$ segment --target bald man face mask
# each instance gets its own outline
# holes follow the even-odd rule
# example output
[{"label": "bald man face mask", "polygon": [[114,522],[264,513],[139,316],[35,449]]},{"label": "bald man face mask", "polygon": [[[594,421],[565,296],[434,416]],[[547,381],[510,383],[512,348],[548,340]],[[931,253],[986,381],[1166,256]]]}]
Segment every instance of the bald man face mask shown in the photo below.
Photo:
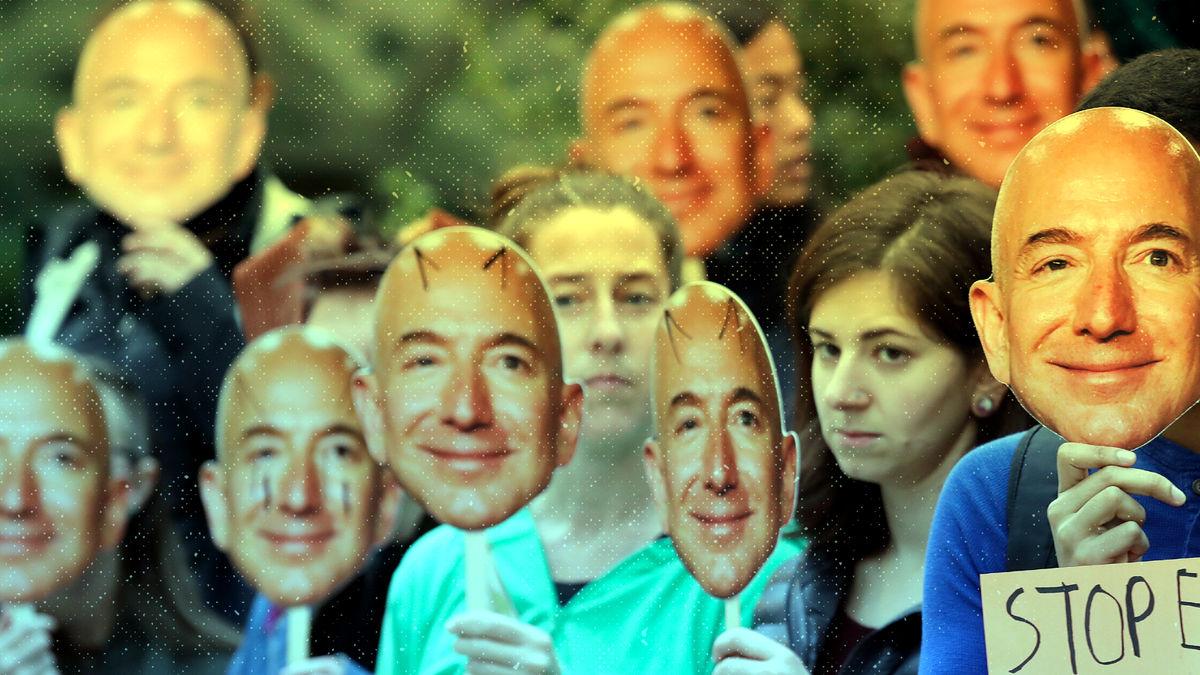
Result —
[{"label": "bald man face mask", "polygon": [[971,309],[994,377],[1011,387],[1019,401],[1043,424],[1070,441],[1134,449],[1153,439],[1200,398],[1200,210],[1200,161],[1186,140],[1166,123],[1145,113],[1119,108],[1103,108],[1076,113],[1048,127],[1019,154],[1007,176],[997,206],[993,237],[994,281],[978,281],[971,290]]},{"label": "bald man face mask", "polygon": [[668,533],[685,566],[710,595],[729,599],[742,591],[773,552],[781,526],[791,517],[796,473],[796,438],[783,432],[777,381],[763,335],[742,302],[722,286],[704,282],[685,286],[674,294],[657,329],[653,365],[656,440],[646,443],[645,464],[664,531]]},{"label": "bald man face mask", "polygon": [[114,548],[123,536],[129,484],[110,473],[107,430],[99,397],[81,369],[62,354],[41,354],[19,340],[0,341],[0,601],[31,602],[48,596],[78,578],[100,550]]},{"label": "bald man face mask", "polygon": [[360,378],[355,394],[359,410],[370,430],[371,451],[391,468],[405,489],[440,521],[465,530],[482,530],[509,518],[546,487],[554,469],[570,460],[578,435],[583,392],[578,384],[564,385],[558,331],[545,286],[525,254],[509,240],[476,227],[442,229],[419,238],[397,256],[385,276],[377,300],[376,352],[378,373]]},{"label": "bald man face mask", "polygon": [[398,504],[398,488],[369,455],[350,395],[351,380],[360,364],[321,330],[289,328],[267,333],[251,344],[232,366],[223,387],[218,426],[219,460],[205,464],[201,474],[201,494],[215,543],[226,553],[249,582],[278,606],[307,605],[324,599],[353,577],[373,547],[387,540]]}]

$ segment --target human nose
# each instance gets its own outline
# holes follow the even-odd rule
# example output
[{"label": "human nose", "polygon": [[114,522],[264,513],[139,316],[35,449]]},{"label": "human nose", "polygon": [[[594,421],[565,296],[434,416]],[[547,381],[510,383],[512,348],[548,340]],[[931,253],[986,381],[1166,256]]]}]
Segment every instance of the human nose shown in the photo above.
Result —
[{"label": "human nose", "polygon": [[711,435],[705,453],[703,470],[706,489],[715,492],[717,496],[721,496],[738,487],[738,473],[736,457],[733,446],[732,437],[728,429],[723,424],[719,431]]},{"label": "human nose", "polygon": [[787,96],[782,103],[784,107],[783,114],[784,122],[784,128],[780,130],[780,135],[785,138],[800,140],[806,139],[811,135],[814,124],[814,118],[810,110],[799,95]]},{"label": "human nose", "polygon": [[655,136],[653,152],[655,169],[658,173],[666,175],[676,175],[685,174],[690,169],[694,159],[691,139],[683,124],[678,120],[668,120],[658,131]]},{"label": "human nose", "polygon": [[615,304],[611,298],[606,298],[598,300],[594,310],[590,328],[590,343],[592,352],[619,354],[624,350],[624,337],[622,327],[617,317]]},{"label": "human nose", "polygon": [[302,455],[291,459],[280,478],[280,500],[282,508],[294,514],[307,514],[320,509],[322,494],[322,486],[316,463],[307,452]]},{"label": "human nose", "polygon": [[873,399],[864,384],[863,374],[854,359],[843,356],[833,367],[822,395],[825,404],[829,409],[846,411],[866,408]]},{"label": "human nose", "polygon": [[1006,47],[994,51],[988,61],[985,76],[985,94],[992,101],[998,103],[1005,103],[1013,101],[1020,97],[1023,92],[1023,82],[1020,65],[1011,47]]},{"label": "human nose", "polygon": [[492,410],[489,391],[479,367],[473,364],[458,364],[453,367],[449,380],[443,390],[439,404],[439,416],[444,423],[466,431],[489,425],[492,421]]},{"label": "human nose", "polygon": [[1106,341],[1120,335],[1131,334],[1136,328],[1136,310],[1128,278],[1115,266],[1097,266],[1089,271],[1087,281],[1077,293],[1073,328],[1076,334],[1086,334],[1100,341]]},{"label": "human nose", "polygon": [[148,106],[147,111],[143,118],[141,138],[143,146],[150,150],[164,150],[170,148],[176,140],[177,124],[176,114],[168,103],[164,101],[157,101]]},{"label": "human nose", "polygon": [[33,511],[37,502],[37,483],[32,469],[27,465],[23,465],[19,462],[10,461],[0,458],[0,513],[15,516],[25,515]]}]

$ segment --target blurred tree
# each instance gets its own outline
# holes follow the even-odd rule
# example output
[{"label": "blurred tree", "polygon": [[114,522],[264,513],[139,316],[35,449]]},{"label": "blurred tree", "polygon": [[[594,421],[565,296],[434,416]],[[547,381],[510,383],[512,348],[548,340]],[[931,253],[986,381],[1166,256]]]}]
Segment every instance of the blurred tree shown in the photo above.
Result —
[{"label": "blurred tree", "polygon": [[[596,35],[614,15],[636,4],[630,0],[327,0],[247,0],[260,17],[265,67],[277,78],[277,97],[263,158],[292,188],[311,196],[346,190],[366,195],[382,227],[390,232],[436,205],[473,220],[486,211],[490,183],[517,163],[560,163],[570,140],[578,134],[577,96],[583,56]],[[809,81],[808,96],[817,119],[818,166],[827,195],[835,203],[904,162],[903,143],[915,132],[899,87],[899,70],[912,53],[908,27],[912,0],[789,0],[780,3],[802,45]],[[68,101],[74,63],[98,0],[5,0],[0,5],[0,80],[11,83],[0,94],[0,182],[0,331],[13,331],[10,308],[27,224],[80,195],[62,176],[52,136],[53,114]]]}]

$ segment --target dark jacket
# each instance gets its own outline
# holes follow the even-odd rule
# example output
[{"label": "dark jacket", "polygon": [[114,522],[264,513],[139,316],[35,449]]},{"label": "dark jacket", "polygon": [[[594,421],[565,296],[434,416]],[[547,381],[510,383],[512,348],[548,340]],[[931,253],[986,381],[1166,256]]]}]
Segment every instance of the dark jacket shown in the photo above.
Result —
[{"label": "dark jacket", "polygon": [[86,280],[55,341],[82,354],[102,358],[114,364],[138,389],[149,405],[154,437],[154,453],[163,466],[158,488],[180,529],[207,597],[234,595],[224,609],[236,622],[240,608],[249,602],[249,594],[211,545],[198,496],[197,477],[200,463],[213,458],[216,409],[221,381],[244,344],[229,278],[234,265],[248,254],[262,200],[262,173],[256,172],[233,188],[226,197],[185,225],[204,241],[214,255],[214,264],[172,295],[143,300],[117,270],[122,238],[132,230],[93,206],[68,207],[30,231],[20,290],[21,311],[26,319],[35,299],[34,280],[48,260],[66,257],[79,245],[90,240],[100,245],[99,264]]},{"label": "dark jacket", "polygon": [[[754,630],[790,646],[810,672],[816,668],[831,624],[842,607],[852,579],[853,563],[840,560],[827,548],[814,546],[779,567],[766,587],[754,614]],[[921,614],[918,606],[884,626],[873,631],[856,646],[840,670],[840,675],[917,675],[921,637]]]}]

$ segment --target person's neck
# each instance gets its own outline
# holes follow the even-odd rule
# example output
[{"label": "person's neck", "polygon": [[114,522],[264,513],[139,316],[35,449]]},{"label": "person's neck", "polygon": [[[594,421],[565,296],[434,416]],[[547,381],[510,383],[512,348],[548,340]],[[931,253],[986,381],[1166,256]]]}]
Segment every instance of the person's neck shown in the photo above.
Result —
[{"label": "person's neck", "polygon": [[974,446],[977,435],[977,426],[973,417],[964,428],[951,449],[934,471],[914,482],[881,484],[881,495],[889,532],[889,540],[883,555],[898,565],[917,564],[923,566],[932,521],[939,496],[950,471],[968,450]]},{"label": "person's neck", "polygon": [[60,633],[72,647],[86,651],[100,650],[106,645],[113,631],[117,619],[118,579],[120,575],[120,564],[115,551],[101,551],[85,570],[78,580],[47,598],[37,603],[38,611],[51,615],[58,621]]},{"label": "person's neck", "polygon": [[1193,406],[1173,423],[1162,433],[1163,437],[1195,453],[1200,454],[1200,406]]},{"label": "person's neck", "polygon": [[557,470],[550,485],[531,505],[533,516],[543,524],[569,528],[575,539],[589,539],[610,534],[643,530],[657,530],[657,519],[651,492],[646,479],[641,449],[649,431],[640,424],[623,434],[602,438],[589,438],[586,433],[581,437],[577,451],[569,464]]}]

